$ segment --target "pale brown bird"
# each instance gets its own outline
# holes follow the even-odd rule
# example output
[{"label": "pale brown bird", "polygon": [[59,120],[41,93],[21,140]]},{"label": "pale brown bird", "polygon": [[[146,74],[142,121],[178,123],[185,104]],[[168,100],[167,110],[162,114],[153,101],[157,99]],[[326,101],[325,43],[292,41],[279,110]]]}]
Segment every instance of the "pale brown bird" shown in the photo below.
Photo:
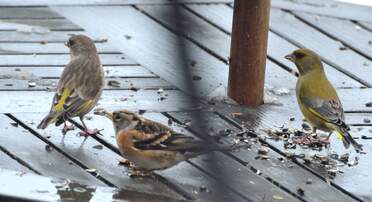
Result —
[{"label": "pale brown bird", "polygon": [[340,100],[338,97],[336,90],[332,85],[327,78],[319,56],[313,51],[306,49],[299,49],[284,57],[295,63],[299,71],[299,76],[296,87],[297,100],[301,110],[305,118],[312,126],[313,134],[318,129],[331,133],[336,132],[342,140],[345,147],[349,148],[352,144],[357,152],[362,150],[361,145],[357,143],[349,133],[349,128],[345,122],[344,111]]},{"label": "pale brown bird", "polygon": [[244,145],[235,145],[223,147],[211,146],[203,141],[197,140],[192,137],[181,134],[174,131],[170,128],[164,125],[144,118],[132,112],[124,110],[117,111],[110,113],[102,109],[96,109],[95,114],[106,116],[113,121],[114,128],[116,135],[116,139],[119,150],[123,157],[133,163],[136,169],[145,173],[150,171],[166,169],[186,160],[207,152],[219,150],[233,150],[241,147]]},{"label": "pale brown bird", "polygon": [[40,129],[45,129],[48,125],[53,123],[57,126],[64,123],[63,133],[65,134],[70,129],[66,123],[67,119],[75,117],[79,117],[84,127],[84,132],[80,133],[85,136],[93,135],[97,134],[97,130],[89,130],[84,122],[83,117],[93,109],[101,96],[104,84],[104,72],[94,42],[89,37],[82,35],[73,35],[65,44],[70,50],[71,60],[64,69],[57,86],[57,91],[55,94],[49,114],[41,121],[37,128]]}]

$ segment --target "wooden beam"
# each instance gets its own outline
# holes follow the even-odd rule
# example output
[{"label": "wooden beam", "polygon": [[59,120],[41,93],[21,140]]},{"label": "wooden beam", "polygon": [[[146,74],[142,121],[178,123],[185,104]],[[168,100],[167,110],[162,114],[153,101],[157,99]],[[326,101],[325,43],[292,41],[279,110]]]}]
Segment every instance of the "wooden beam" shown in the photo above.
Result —
[{"label": "wooden beam", "polygon": [[269,18],[270,4],[270,0],[235,0],[234,5],[234,12],[232,34],[230,60],[229,82],[228,89],[228,95],[240,104],[247,106],[257,106],[263,103],[265,70],[266,59]]}]

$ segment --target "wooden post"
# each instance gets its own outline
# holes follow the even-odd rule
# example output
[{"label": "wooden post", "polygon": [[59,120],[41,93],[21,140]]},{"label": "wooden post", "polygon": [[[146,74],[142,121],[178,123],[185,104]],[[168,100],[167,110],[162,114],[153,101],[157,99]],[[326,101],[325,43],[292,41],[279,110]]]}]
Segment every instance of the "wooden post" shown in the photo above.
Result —
[{"label": "wooden post", "polygon": [[269,24],[270,0],[235,0],[234,5],[234,12],[232,34],[229,77],[228,92],[228,96],[240,104],[247,106],[257,106],[263,103],[265,70],[266,60],[267,44]]}]

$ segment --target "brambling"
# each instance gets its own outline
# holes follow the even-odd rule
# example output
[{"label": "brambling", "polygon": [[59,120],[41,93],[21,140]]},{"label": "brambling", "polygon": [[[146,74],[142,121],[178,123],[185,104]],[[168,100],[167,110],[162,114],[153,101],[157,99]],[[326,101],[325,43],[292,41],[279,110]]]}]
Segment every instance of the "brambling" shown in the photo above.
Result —
[{"label": "brambling", "polygon": [[70,50],[71,59],[63,71],[57,86],[57,90],[54,96],[51,108],[49,113],[40,123],[37,127],[39,129],[45,129],[48,125],[53,123],[57,126],[64,123],[63,134],[72,129],[71,127],[67,126],[66,121],[70,118],[79,117],[84,127],[84,132],[80,133],[86,137],[97,134],[97,130],[89,130],[84,122],[83,117],[93,109],[101,96],[104,84],[104,72],[94,42],[86,36],[82,35],[73,35],[65,44]]},{"label": "brambling", "polygon": [[355,141],[348,131],[350,130],[345,121],[344,112],[339,98],[335,89],[327,78],[320,58],[315,52],[307,49],[299,49],[284,57],[287,59],[295,63],[299,71],[299,75],[296,87],[297,100],[300,108],[305,118],[310,124],[312,127],[312,131],[314,134],[318,128],[326,132],[330,132],[329,138],[332,132],[336,132],[342,140],[345,148],[349,148],[351,143],[357,152],[362,151],[362,146]]},{"label": "brambling", "polygon": [[95,114],[105,116],[111,120],[112,120],[116,136],[117,145],[122,156],[134,164],[135,169],[140,170],[146,173],[155,170],[162,170],[173,166],[183,161],[207,152],[219,150],[232,150],[238,148],[237,145],[224,147],[211,146],[211,147],[206,146],[205,142],[197,140],[192,137],[181,134],[174,131],[170,128],[164,125],[147,119],[130,111],[122,110],[111,113],[108,112],[103,109],[96,109]]}]

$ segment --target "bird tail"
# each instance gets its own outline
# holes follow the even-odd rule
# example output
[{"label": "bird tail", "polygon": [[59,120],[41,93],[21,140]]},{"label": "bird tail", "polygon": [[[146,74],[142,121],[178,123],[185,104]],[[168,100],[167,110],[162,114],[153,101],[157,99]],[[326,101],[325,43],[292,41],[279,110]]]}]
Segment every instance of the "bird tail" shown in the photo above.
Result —
[{"label": "bird tail", "polygon": [[187,159],[196,157],[197,156],[202,154],[211,152],[216,151],[234,151],[243,148],[248,148],[251,146],[247,144],[241,144],[222,146],[214,145],[210,145],[206,146],[204,141],[204,143],[203,146],[199,147],[195,147],[192,151],[188,151],[185,155]]},{"label": "bird tail", "polygon": [[355,149],[357,153],[358,151],[358,153],[363,150],[362,147],[362,145],[356,142],[348,131],[348,128],[342,127],[338,127],[337,129],[337,133],[342,140],[345,148],[349,148],[350,147],[350,143]]},{"label": "bird tail", "polygon": [[39,124],[37,127],[37,129],[44,129],[49,125],[56,122],[58,118],[56,117],[59,117],[52,113],[49,113]]}]

